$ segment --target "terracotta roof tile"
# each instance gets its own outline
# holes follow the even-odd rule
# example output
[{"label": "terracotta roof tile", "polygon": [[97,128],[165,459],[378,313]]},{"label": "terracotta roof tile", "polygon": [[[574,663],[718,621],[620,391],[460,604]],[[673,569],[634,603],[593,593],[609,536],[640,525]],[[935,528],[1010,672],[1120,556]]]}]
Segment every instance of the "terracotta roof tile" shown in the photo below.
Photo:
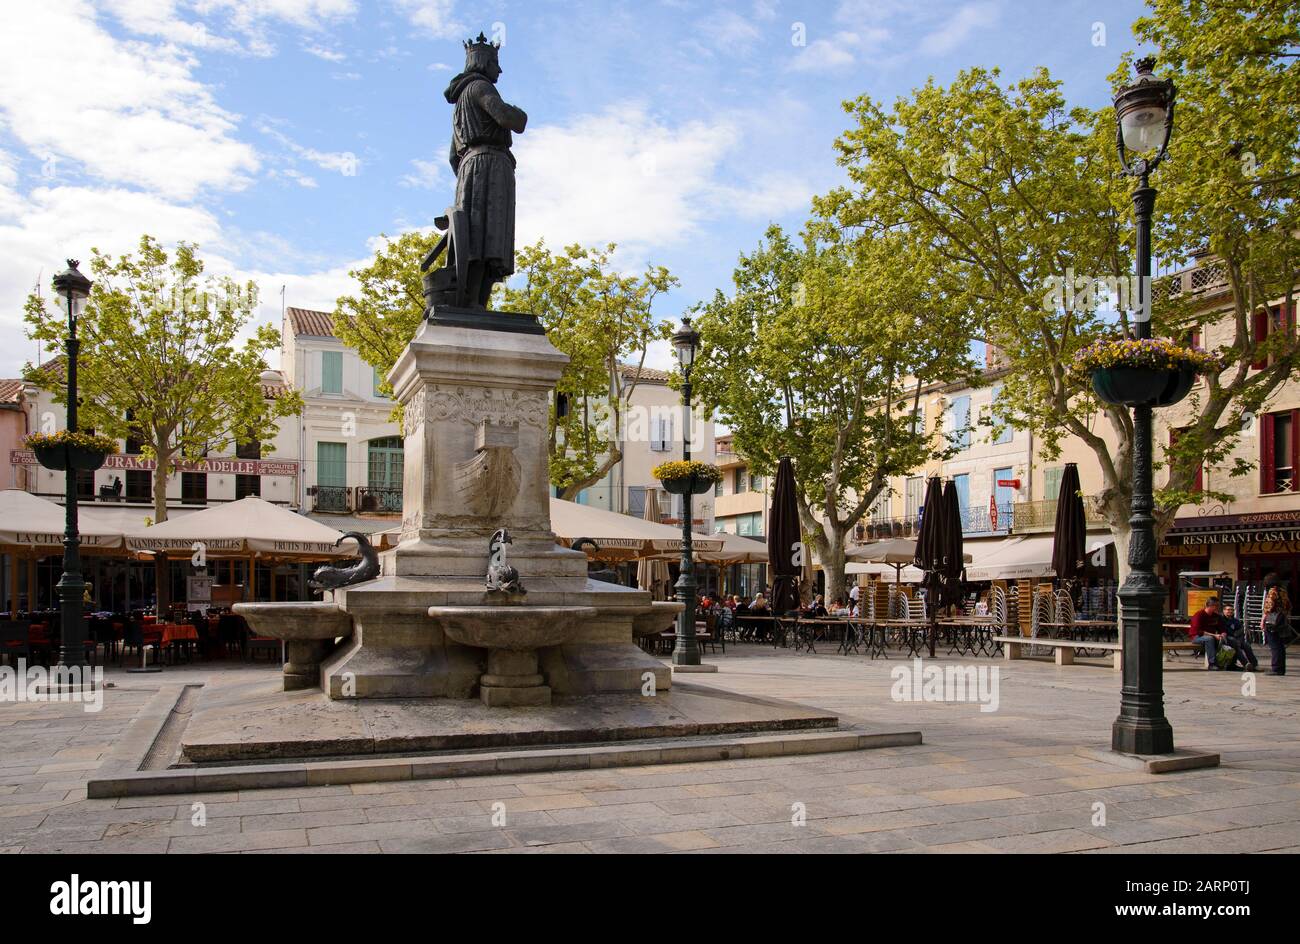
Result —
[{"label": "terracotta roof tile", "polygon": [[287,307],[286,312],[292,332],[296,335],[329,338],[336,337],[334,330],[334,315],[329,312],[293,307]]},{"label": "terracotta roof tile", "polygon": [[18,403],[24,383],[22,379],[0,379],[0,403]]},{"label": "terracotta roof tile", "polygon": [[[671,376],[669,372],[649,367],[642,366],[639,373],[639,382],[667,384]],[[625,378],[630,380],[638,377],[638,368],[634,364],[621,363],[620,367]]]}]

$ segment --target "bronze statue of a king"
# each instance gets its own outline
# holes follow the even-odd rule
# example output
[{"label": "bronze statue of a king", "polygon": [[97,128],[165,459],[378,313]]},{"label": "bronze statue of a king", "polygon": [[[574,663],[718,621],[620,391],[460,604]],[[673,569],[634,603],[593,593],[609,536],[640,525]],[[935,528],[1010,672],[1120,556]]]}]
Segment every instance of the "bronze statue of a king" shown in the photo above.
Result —
[{"label": "bronze statue of a king", "polygon": [[[485,309],[495,284],[506,280],[514,272],[515,159],[511,151],[512,133],[523,133],[528,118],[524,111],[504,101],[494,86],[502,72],[499,62],[499,44],[489,43],[481,32],[475,41],[465,41],[466,62],[464,71],[451,80],[443,95],[454,108],[449,162],[457,177],[455,204],[435,222],[446,234],[424,261],[424,289],[427,305]],[[441,270],[427,271],[445,247],[447,260]]]}]

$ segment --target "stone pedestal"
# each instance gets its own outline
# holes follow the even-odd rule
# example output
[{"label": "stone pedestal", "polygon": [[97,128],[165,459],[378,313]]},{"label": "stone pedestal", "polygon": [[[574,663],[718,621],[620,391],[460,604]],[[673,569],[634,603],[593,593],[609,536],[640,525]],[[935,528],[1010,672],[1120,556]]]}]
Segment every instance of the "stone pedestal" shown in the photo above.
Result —
[{"label": "stone pedestal", "polygon": [[480,679],[480,700],[488,707],[499,707],[550,705],[551,700],[551,688],[544,684],[544,676],[538,672],[538,651],[514,651],[491,648],[488,652],[487,670]]},{"label": "stone pedestal", "polygon": [[[332,603],[350,620],[352,635],[320,662],[320,685],[332,698],[477,697],[490,706],[546,705],[555,694],[637,693],[671,688],[671,671],[636,646],[633,638],[645,623],[669,619],[677,604],[653,604],[647,592],[587,580],[585,554],[557,545],[550,524],[548,440],[551,393],[567,361],[529,316],[434,310],[389,375],[404,412],[405,457],[402,529],[398,546],[382,555],[380,578],[334,592]],[[485,589],[489,539],[501,527],[510,531],[506,562],[518,571],[525,593],[513,594]],[[258,631],[273,632],[265,622]]]}]

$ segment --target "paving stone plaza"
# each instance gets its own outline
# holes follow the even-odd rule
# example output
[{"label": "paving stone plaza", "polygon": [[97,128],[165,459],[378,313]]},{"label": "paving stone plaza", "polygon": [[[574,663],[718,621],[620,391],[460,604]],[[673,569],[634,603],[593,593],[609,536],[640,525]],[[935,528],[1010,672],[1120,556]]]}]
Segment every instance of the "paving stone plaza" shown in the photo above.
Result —
[{"label": "paving stone plaza", "polygon": [[[526,883],[465,881],[472,860],[380,859],[395,855],[921,854],[921,858],[831,863],[819,885],[909,938],[1005,927],[1089,932],[1092,923],[1232,922],[1286,910],[1294,877],[1262,854],[1300,854],[1300,90],[1300,7],[1295,0],[562,0],[43,0],[14,6],[0,32],[0,853],[17,856],[3,886],[20,935],[44,921],[57,933],[313,934],[441,933],[453,908],[518,921],[641,896],[643,871],[621,861],[558,895],[559,869]],[[761,889],[766,912],[812,896],[816,873],[773,873],[667,876],[678,900]],[[949,855],[1053,857],[988,867]],[[358,860],[241,858],[280,854],[371,855]]]},{"label": "paving stone plaza", "polygon": [[720,668],[706,683],[728,692],[794,701],[838,712],[844,722],[921,727],[925,743],[909,747],[697,763],[144,797],[86,799],[86,782],[118,763],[133,723],[160,690],[198,684],[215,689],[277,670],[264,666],[178,667],[147,677],[110,670],[103,711],[89,714],[74,704],[36,703],[0,706],[0,848],[7,852],[109,853],[292,852],[647,852],[964,852],[1143,853],[1300,852],[1300,692],[1291,678],[1257,677],[1257,695],[1242,696],[1243,677],[1176,666],[1165,673],[1167,705],[1179,745],[1221,752],[1221,767],[1153,776],[1080,757],[1076,748],[1105,746],[1118,701],[1118,676],[1103,662],[1062,667],[1035,660],[1006,665],[986,658],[960,664],[999,669],[997,711],[981,711],[978,704],[891,700],[900,661],[799,653],[750,644],[708,658]]}]

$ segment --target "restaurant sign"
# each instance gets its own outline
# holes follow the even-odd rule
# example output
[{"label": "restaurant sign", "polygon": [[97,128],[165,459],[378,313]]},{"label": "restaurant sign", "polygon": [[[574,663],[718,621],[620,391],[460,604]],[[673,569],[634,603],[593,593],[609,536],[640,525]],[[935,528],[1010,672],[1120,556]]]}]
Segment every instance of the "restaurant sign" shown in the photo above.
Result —
[{"label": "restaurant sign", "polygon": [[1300,541],[1300,516],[1291,511],[1212,516],[1176,521],[1166,536],[1166,542],[1170,544],[1196,543],[1201,544],[1253,544]]},{"label": "restaurant sign", "polygon": [[[299,463],[294,461],[219,459],[179,460],[173,462],[174,471],[273,476],[295,476],[299,474]],[[156,466],[156,460],[134,455],[112,454],[107,456],[102,469],[110,470],[153,471]],[[10,461],[12,465],[38,465],[35,453],[29,450],[10,450]]]}]

